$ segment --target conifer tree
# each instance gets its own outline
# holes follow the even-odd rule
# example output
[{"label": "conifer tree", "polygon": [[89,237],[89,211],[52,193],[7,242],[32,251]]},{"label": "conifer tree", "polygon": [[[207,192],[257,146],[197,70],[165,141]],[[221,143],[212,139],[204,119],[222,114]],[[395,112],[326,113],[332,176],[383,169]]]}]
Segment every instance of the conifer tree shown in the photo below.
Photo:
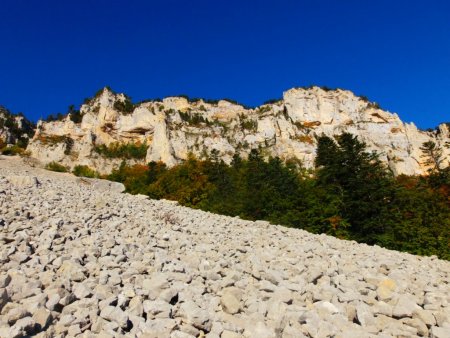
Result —
[{"label": "conifer tree", "polygon": [[430,166],[429,172],[432,173],[440,172],[441,170],[441,165],[443,161],[442,153],[443,155],[442,149],[441,149],[437,146],[435,142],[431,141],[426,141],[428,142],[424,142],[420,148],[421,149],[423,153],[422,157],[425,158],[424,164]]},{"label": "conifer tree", "polygon": [[391,188],[391,182],[390,175],[379,159],[377,154],[367,152],[365,143],[359,141],[356,136],[346,133],[337,136],[337,144],[330,138],[326,136],[320,137],[316,164],[318,168],[317,175],[318,183],[342,201],[339,218],[350,224],[350,231],[356,239],[370,243],[377,243],[377,236],[386,232],[388,226],[386,214],[389,210],[389,203],[392,198],[393,192]]}]

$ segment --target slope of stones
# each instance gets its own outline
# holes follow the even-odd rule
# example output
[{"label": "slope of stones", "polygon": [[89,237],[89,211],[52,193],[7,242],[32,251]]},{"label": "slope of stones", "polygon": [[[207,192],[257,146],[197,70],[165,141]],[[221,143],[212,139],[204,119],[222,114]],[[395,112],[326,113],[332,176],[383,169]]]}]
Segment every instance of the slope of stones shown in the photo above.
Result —
[{"label": "slope of stones", "polygon": [[39,337],[259,337],[450,337],[450,263],[433,258],[419,257],[273,225],[263,222],[250,222],[181,207],[170,201],[156,201],[121,193],[121,185],[108,182],[76,178],[68,174],[59,174],[29,167],[15,159],[2,157],[0,165],[0,337],[19,337],[35,334]]}]

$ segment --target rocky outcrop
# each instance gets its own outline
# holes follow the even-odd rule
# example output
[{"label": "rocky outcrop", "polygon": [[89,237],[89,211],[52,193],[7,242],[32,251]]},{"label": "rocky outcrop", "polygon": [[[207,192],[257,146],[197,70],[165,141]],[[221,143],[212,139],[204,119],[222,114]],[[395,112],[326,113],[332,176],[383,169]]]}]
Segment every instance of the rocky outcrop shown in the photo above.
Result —
[{"label": "rocky outcrop", "polygon": [[21,146],[26,146],[29,139],[33,136],[34,132],[34,127],[33,123],[28,120],[21,114],[16,115],[12,113],[4,107],[0,106],[0,143],[13,145],[19,142]]},{"label": "rocky outcrop", "polygon": [[171,166],[185,159],[190,152],[199,158],[209,156],[214,152],[228,164],[236,153],[244,157],[254,148],[260,148],[265,156],[277,156],[284,160],[298,158],[307,169],[314,165],[317,137],[323,134],[333,137],[344,132],[350,132],[366,143],[369,149],[378,152],[383,160],[395,174],[423,174],[427,170],[420,148],[424,142],[431,140],[443,149],[444,163],[450,158],[450,149],[444,146],[450,139],[449,124],[441,124],[437,130],[428,132],[419,130],[415,125],[402,122],[398,116],[380,109],[377,105],[346,90],[329,90],[313,87],[308,89],[296,88],[285,91],[282,100],[252,109],[224,100],[213,102],[201,100],[189,100],[183,97],[171,97],[158,101],[148,101],[133,106],[124,94],[116,94],[106,88],[95,97],[81,107],[82,121],[76,125],[68,116],[65,120],[47,123],[40,122],[28,149],[34,157],[44,162],[57,161],[71,167],[77,164],[88,165],[102,172],[108,172],[120,163],[122,159],[106,159],[96,152],[95,147],[101,144],[122,143],[136,143],[148,145],[147,156],[139,162],[162,161]]},{"label": "rocky outcrop", "polygon": [[420,257],[321,235],[313,235],[301,230],[272,225],[263,221],[251,222],[177,206],[175,202],[150,200],[143,196],[123,194],[119,186],[109,186],[100,182],[25,166],[17,159],[0,158],[0,299],[0,337],[208,337],[269,337],[450,337],[450,263],[431,257]]}]

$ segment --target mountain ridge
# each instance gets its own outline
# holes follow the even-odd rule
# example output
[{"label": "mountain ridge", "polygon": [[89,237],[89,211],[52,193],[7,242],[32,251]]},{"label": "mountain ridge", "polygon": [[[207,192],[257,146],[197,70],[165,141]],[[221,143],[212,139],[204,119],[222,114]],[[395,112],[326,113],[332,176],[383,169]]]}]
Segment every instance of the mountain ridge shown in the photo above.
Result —
[{"label": "mountain ridge", "polygon": [[355,135],[368,144],[368,149],[378,152],[383,160],[395,174],[419,175],[427,172],[428,166],[422,162],[421,145],[428,141],[434,142],[443,149],[444,160],[450,158],[450,150],[445,146],[450,141],[448,124],[442,122],[435,131],[421,131],[412,123],[403,123],[397,114],[382,110],[378,104],[370,101],[365,97],[360,97],[347,90],[313,86],[292,88],[283,93],[283,98],[251,109],[230,99],[214,100],[194,99],[184,96],[174,96],[161,99],[145,100],[134,105],[127,95],[113,92],[109,87],[102,88],[92,99],[86,99],[79,111],[74,110],[60,121],[39,121],[33,138],[27,148],[33,156],[45,164],[54,161],[70,167],[77,165],[87,165],[102,173],[108,173],[122,162],[120,158],[106,158],[96,151],[97,147],[124,143],[141,144],[148,146],[145,159],[128,159],[131,164],[161,161],[172,166],[186,159],[191,152],[200,159],[214,154],[229,164],[235,154],[246,157],[251,149],[259,148],[265,156],[277,156],[284,160],[294,159],[302,163],[305,168],[313,168],[317,137],[323,134],[332,137],[346,131]]}]

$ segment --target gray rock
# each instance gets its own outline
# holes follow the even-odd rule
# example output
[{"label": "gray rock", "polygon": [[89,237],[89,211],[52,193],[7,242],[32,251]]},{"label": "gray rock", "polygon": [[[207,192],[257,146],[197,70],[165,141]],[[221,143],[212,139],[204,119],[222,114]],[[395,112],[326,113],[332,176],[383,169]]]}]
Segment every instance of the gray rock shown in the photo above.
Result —
[{"label": "gray rock", "polygon": [[170,334],[170,338],[194,338],[197,336],[191,335],[190,334],[180,331],[174,331]]},{"label": "gray rock", "polygon": [[17,306],[11,310],[6,314],[5,318],[9,325],[13,326],[15,322],[19,320],[26,317],[30,316],[31,314],[27,309],[21,306]]},{"label": "gray rock", "polygon": [[402,322],[416,329],[419,336],[428,336],[428,329],[425,323],[420,320],[416,318],[407,318]]},{"label": "gray rock", "polygon": [[393,279],[385,278],[378,283],[377,292],[377,296],[379,300],[385,301],[391,299],[397,287],[396,283]]},{"label": "gray rock", "polygon": [[449,315],[450,317],[450,311],[449,314],[448,314],[443,311],[439,311],[433,314],[436,320],[437,325],[440,327],[445,326],[446,323],[450,328],[450,320]]},{"label": "gray rock", "polygon": [[77,299],[81,299],[91,297],[93,293],[92,290],[83,283],[79,283],[73,287],[73,293]]},{"label": "gray rock", "polygon": [[20,319],[10,328],[9,337],[14,338],[20,337],[24,337],[33,332],[35,328],[35,324],[34,320],[30,317],[26,317]]},{"label": "gray rock", "polygon": [[128,315],[123,311],[119,308],[115,307],[109,305],[103,308],[100,313],[100,317],[101,317],[109,321],[117,323],[118,327],[124,328],[128,326]]},{"label": "gray rock", "polygon": [[240,334],[233,331],[224,330],[221,335],[220,338],[241,338],[244,337]]},{"label": "gray rock", "polygon": [[132,315],[138,316],[140,317],[143,315],[144,309],[142,301],[142,298],[139,296],[135,296],[137,297],[132,298],[129,303],[127,312]]},{"label": "gray rock", "polygon": [[91,183],[92,184],[92,188],[100,192],[113,193],[121,193],[125,191],[125,186],[121,183],[104,180],[89,178],[85,178],[83,177],[82,179]]},{"label": "gray rock", "polygon": [[35,187],[40,185],[39,181],[36,177],[32,176],[16,175],[12,175],[7,177],[8,180],[11,184],[21,188],[28,187]]},{"label": "gray rock", "polygon": [[52,311],[56,310],[55,309],[58,305],[61,299],[59,295],[60,294],[54,293],[49,296],[47,301],[45,305],[48,310]]},{"label": "gray rock", "polygon": [[0,289],[2,288],[6,288],[9,284],[11,281],[11,277],[7,274],[3,274],[1,275],[0,276]]},{"label": "gray rock", "polygon": [[143,280],[142,284],[142,288],[151,299],[155,299],[160,293],[163,289],[169,288],[169,283],[165,274],[160,273],[156,273],[151,276],[151,278]]},{"label": "gray rock", "polygon": [[373,313],[371,309],[367,304],[363,303],[359,303],[356,307],[356,316],[358,320],[359,323],[363,326],[369,326],[374,324],[374,317]]},{"label": "gray rock", "polygon": [[412,314],[413,318],[416,318],[420,320],[428,326],[432,326],[436,325],[436,322],[435,317],[434,317],[432,312],[427,310],[419,309],[415,309]]},{"label": "gray rock", "polygon": [[415,300],[412,296],[406,295],[401,295],[398,300],[397,304],[394,306],[393,311],[393,316],[397,318],[412,317],[414,310],[420,309],[420,307],[416,304]]},{"label": "gray rock", "polygon": [[62,264],[58,271],[58,274],[69,279],[70,280],[76,282],[80,282],[84,280],[86,278],[82,270],[82,268],[79,264],[75,262],[70,260],[65,260]]},{"label": "gray rock", "polygon": [[448,327],[442,328],[444,327],[439,327],[433,326],[431,329],[430,337],[433,338],[446,338],[450,337],[450,328]]},{"label": "gray rock", "polygon": [[45,328],[52,322],[53,318],[51,312],[43,308],[40,308],[34,313],[32,317],[36,324],[38,324],[41,329],[43,329]]},{"label": "gray rock", "polygon": [[193,326],[199,329],[205,330],[209,331],[211,324],[208,313],[204,310],[200,309],[200,308],[195,302],[191,301],[186,302],[181,304],[178,315],[182,318],[184,322]]},{"label": "gray rock", "polygon": [[249,325],[249,326],[246,330],[245,329],[244,336],[248,337],[269,338],[276,338],[276,334],[274,329],[267,326],[267,325],[260,321],[257,322]]},{"label": "gray rock", "polygon": [[224,291],[224,293],[221,298],[220,302],[223,310],[224,311],[230,314],[234,314],[238,313],[241,308],[241,305],[239,300],[232,292],[228,292]]},{"label": "gray rock", "polygon": [[159,300],[151,301],[147,300],[143,302],[143,308],[145,313],[147,313],[147,316],[152,318],[156,317],[161,318],[169,318],[171,314],[171,305],[165,301]]}]

